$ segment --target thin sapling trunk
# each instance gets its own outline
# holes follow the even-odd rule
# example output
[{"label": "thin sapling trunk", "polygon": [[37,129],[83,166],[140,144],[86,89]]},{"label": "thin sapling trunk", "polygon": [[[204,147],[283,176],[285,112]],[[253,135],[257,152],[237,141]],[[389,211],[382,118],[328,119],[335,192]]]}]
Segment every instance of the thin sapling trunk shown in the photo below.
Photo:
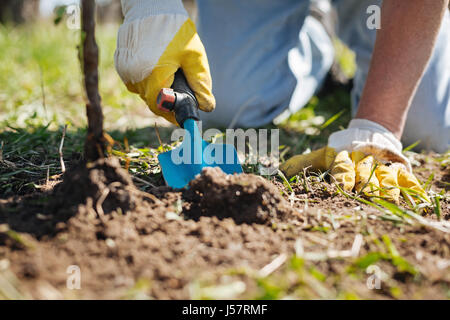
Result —
[{"label": "thin sapling trunk", "polygon": [[88,101],[86,107],[88,122],[88,132],[85,145],[85,157],[87,161],[94,161],[104,157],[105,145],[105,141],[103,129],[103,114],[101,104],[101,99],[98,88],[98,47],[95,38],[95,11],[96,7],[95,0],[82,0],[82,61],[85,87]]}]

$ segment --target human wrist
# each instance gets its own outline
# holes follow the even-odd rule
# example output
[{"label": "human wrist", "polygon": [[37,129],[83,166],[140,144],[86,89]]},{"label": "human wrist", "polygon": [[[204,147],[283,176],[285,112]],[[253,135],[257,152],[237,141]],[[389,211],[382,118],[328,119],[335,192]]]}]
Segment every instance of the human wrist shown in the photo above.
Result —
[{"label": "human wrist", "polygon": [[[378,124],[394,135],[398,139],[400,140],[403,132],[405,121],[401,116],[401,112],[392,112],[392,114],[387,115],[371,111],[367,112],[364,112],[364,108],[360,108],[355,116],[355,120],[366,120]],[[395,114],[399,114],[399,117],[396,117]]]},{"label": "human wrist", "polygon": [[365,131],[369,132],[373,135],[374,134],[378,134],[383,136],[383,138],[387,140],[392,147],[394,147],[397,152],[402,153],[402,144],[393,132],[383,125],[377,122],[366,119],[354,119],[349,123],[348,129],[356,129]]}]

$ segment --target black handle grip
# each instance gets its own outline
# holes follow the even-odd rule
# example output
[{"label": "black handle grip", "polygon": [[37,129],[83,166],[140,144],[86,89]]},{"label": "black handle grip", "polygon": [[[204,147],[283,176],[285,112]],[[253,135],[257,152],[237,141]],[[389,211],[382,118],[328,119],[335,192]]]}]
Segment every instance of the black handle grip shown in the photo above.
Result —
[{"label": "black handle grip", "polygon": [[197,105],[196,104],[196,108],[198,106],[197,101],[195,97],[195,95],[193,91],[189,86],[187,82],[186,78],[182,69],[178,69],[174,76],[174,81],[171,88],[176,92],[179,93],[184,93],[190,95]]},{"label": "black handle grip", "polygon": [[177,122],[182,128],[184,123],[188,119],[200,120],[198,108],[198,102],[193,91],[189,86],[182,70],[180,68],[175,74],[174,82],[171,88],[173,90],[162,89],[157,99],[157,104],[160,109],[167,111],[173,111]]}]

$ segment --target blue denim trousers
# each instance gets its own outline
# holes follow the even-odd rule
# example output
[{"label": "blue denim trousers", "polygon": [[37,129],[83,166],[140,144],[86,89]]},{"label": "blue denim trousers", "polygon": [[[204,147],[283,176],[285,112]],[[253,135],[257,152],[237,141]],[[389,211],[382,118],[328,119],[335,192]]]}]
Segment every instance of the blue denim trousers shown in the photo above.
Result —
[{"label": "blue denim trousers", "polygon": [[[217,110],[210,114],[203,114],[203,126],[208,127],[255,127],[268,124],[276,118],[285,117],[301,109],[319,89],[333,62],[334,56],[333,43],[320,23],[309,15],[310,0],[197,0],[199,12],[198,19],[198,29],[208,54],[213,80],[213,89],[217,102]],[[421,82],[409,112],[402,141],[406,146],[420,140],[420,148],[444,152],[450,149],[450,16],[447,11],[431,61]],[[356,54],[357,69],[352,92],[352,109],[355,114],[367,76],[377,31],[367,28],[367,20],[370,15],[366,9],[371,5],[381,5],[381,0],[332,0],[339,17],[339,36]]]}]

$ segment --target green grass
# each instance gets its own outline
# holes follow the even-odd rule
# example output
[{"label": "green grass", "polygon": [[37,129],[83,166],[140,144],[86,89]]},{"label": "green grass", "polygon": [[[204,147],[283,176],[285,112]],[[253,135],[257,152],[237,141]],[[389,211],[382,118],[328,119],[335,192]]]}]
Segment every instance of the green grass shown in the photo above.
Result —
[{"label": "green grass", "polygon": [[[39,23],[27,24],[16,27],[0,26],[0,106],[0,147],[2,154],[0,160],[7,161],[0,168],[0,194],[26,193],[37,189],[51,177],[61,173],[58,150],[64,125],[69,124],[63,148],[64,160],[67,168],[82,157],[86,120],[83,82],[77,49],[81,32],[68,29],[64,22],[56,25],[51,21],[40,21]],[[117,142],[113,154],[119,157],[134,175],[151,183],[161,178],[155,155],[162,151],[153,125],[157,120],[138,96],[128,92],[115,71],[113,59],[118,25],[97,25],[97,40],[100,51],[100,91],[105,119],[105,127]],[[329,134],[335,130],[346,126],[350,118],[350,100],[348,92],[341,88],[312,99],[306,107],[289,118],[281,127],[281,139],[285,157],[324,145]],[[159,132],[164,143],[170,143],[171,129],[166,127],[163,119]],[[258,166],[243,164],[246,172],[255,172]]]},{"label": "green grass", "polygon": [[300,154],[307,150],[313,150],[326,145],[330,134],[347,126],[351,118],[351,103],[349,91],[344,87],[336,87],[329,90],[320,92],[318,96],[314,96],[305,107],[291,116],[278,127],[281,129],[280,136],[280,144],[290,149],[285,154],[285,158],[296,154]]},{"label": "green grass", "polygon": [[[59,151],[64,126],[60,126],[53,129],[49,128],[51,124],[43,124],[37,125],[31,124],[23,128],[9,125],[0,132],[0,195],[7,196],[15,194],[22,194],[39,190],[48,178],[55,180],[59,179],[62,172]],[[155,155],[164,150],[159,145],[154,127],[146,127],[141,129],[117,130],[110,130],[109,132],[116,142],[113,148],[113,154],[121,160],[124,166],[128,163],[129,172],[138,179],[148,182],[141,181],[136,183],[144,190],[161,177],[160,169]],[[69,126],[64,140],[63,151],[63,160],[67,168],[76,163],[83,157],[83,148],[86,132],[85,128]],[[169,141],[171,129],[165,128],[159,128],[160,135],[165,141]]]},{"label": "green grass", "polygon": [[[79,31],[69,30],[64,23],[55,26],[51,21],[32,24],[27,24],[17,27],[0,26],[0,58],[2,62],[0,66],[0,125],[10,124],[16,127],[27,127],[31,124],[38,125],[51,122],[50,128],[53,129],[67,122],[71,123],[75,126],[83,126],[86,122],[84,93],[77,50],[80,37]],[[97,29],[97,39],[100,50],[100,91],[103,101],[104,112],[106,117],[105,125],[109,128],[127,128],[136,127],[143,115],[151,115],[144,103],[136,96],[128,93],[114,69],[113,57],[116,44],[116,34],[118,25],[100,25]]]},{"label": "green grass", "polygon": [[[0,25],[0,125],[0,160],[4,161],[0,167],[0,195],[9,195],[37,190],[47,178],[61,173],[58,150],[64,125],[69,124],[63,150],[65,163],[67,167],[80,159],[82,155],[86,123],[84,90],[77,48],[80,38],[80,31],[67,29],[65,22],[55,26],[52,21],[40,21],[39,23],[27,24],[15,27]],[[110,24],[97,26],[97,40],[100,51],[100,91],[105,119],[105,127],[119,143],[115,149],[121,157],[131,159],[130,170],[140,171],[140,175],[149,173],[148,166],[142,165],[143,160],[150,160],[148,147],[159,147],[155,131],[152,127],[156,119],[137,95],[130,94],[115,71],[113,59],[118,25]],[[123,153],[125,137],[129,141],[132,150],[142,149],[137,160]],[[160,128],[160,134],[165,142],[169,142],[170,132],[167,128]]]},{"label": "green grass", "polygon": [[[81,159],[86,131],[84,92],[76,47],[80,36],[78,32],[67,29],[64,23],[57,26],[50,22],[16,27],[0,27],[0,158],[0,198],[42,190],[46,183],[60,178],[61,172],[59,149],[64,125],[69,123],[63,147],[64,162],[67,168]],[[161,147],[153,124],[155,119],[142,101],[135,95],[129,93],[114,70],[113,57],[117,25],[98,25],[97,36],[101,54],[100,77],[100,91],[103,101],[106,128],[116,142],[112,152],[131,173],[137,186],[144,190],[161,181],[161,172],[156,158],[157,154],[171,147],[169,139],[172,129],[160,126],[158,130],[163,142]],[[233,282],[223,284],[194,282],[191,289],[193,298],[232,298],[241,294],[243,285],[239,277],[248,276],[256,289],[247,297],[265,299],[296,298],[322,298],[339,297],[343,299],[358,299],[358,295],[347,288],[339,288],[340,277],[334,274],[323,274],[324,270],[294,254],[275,273],[262,277],[255,271],[242,270],[233,275]],[[282,158],[324,146],[332,132],[346,127],[351,117],[349,88],[337,86],[322,92],[311,99],[307,106],[278,126],[281,130]],[[383,212],[376,219],[390,221],[396,227],[417,223],[430,228],[444,228],[439,224],[432,224],[421,216],[425,208],[432,211],[438,219],[442,219],[442,204],[448,200],[444,194],[432,194],[431,186],[435,176],[431,176],[425,184],[432,203],[428,208],[419,207],[412,200],[406,208],[374,198],[370,201],[358,194],[348,194],[338,187],[338,193]],[[365,276],[364,271],[368,266],[378,263],[391,264],[398,271],[414,277],[419,274],[415,267],[399,255],[390,238],[386,235],[374,241],[379,248],[349,262],[349,272],[360,277]],[[302,174],[289,180],[281,173],[278,177],[293,198],[295,188],[302,187],[309,192],[316,185],[324,181],[326,173],[316,176]],[[338,59],[345,74],[351,76],[354,72],[354,56],[338,43]],[[152,285],[143,278],[125,294],[124,298],[148,298],[145,294]],[[313,226],[309,231],[326,234],[333,231],[334,226]],[[449,165],[450,152],[436,159],[443,168]],[[246,172],[256,173],[257,165],[244,165]],[[392,296],[402,296],[394,284],[390,288]],[[10,231],[8,236],[18,242],[23,241]],[[405,193],[413,199],[418,196],[405,188]],[[305,199],[305,205],[318,200]],[[366,237],[370,233],[362,230]]]},{"label": "green grass", "polygon": [[[49,21],[15,27],[0,27],[0,59],[5,62],[0,65],[0,103],[3,107],[0,116],[0,160],[4,161],[0,169],[0,193],[6,195],[29,192],[38,189],[53,176],[61,174],[60,156],[58,150],[64,125],[69,123],[63,149],[64,158],[67,168],[82,157],[86,121],[85,116],[84,93],[80,66],[77,55],[77,47],[80,37],[79,31],[68,29],[64,23],[56,25]],[[144,190],[161,179],[161,173],[156,158],[157,154],[169,148],[171,128],[159,127],[158,131],[163,142],[162,147],[152,125],[156,119],[137,96],[128,92],[115,71],[113,59],[118,25],[97,26],[97,37],[100,50],[100,91],[103,101],[106,128],[116,141],[113,152],[140,182]],[[315,149],[325,145],[330,134],[347,126],[351,116],[349,86],[329,86],[313,98],[304,108],[291,116],[279,126],[281,130],[282,160],[292,155]],[[340,43],[336,43],[339,63],[349,77],[354,73],[354,55]],[[439,195],[434,195],[433,200],[433,209],[437,217],[441,215]],[[245,172],[257,172],[257,166],[244,164]],[[291,184],[284,176],[279,177],[289,190],[293,192]],[[418,215],[423,208],[412,207],[412,211]],[[449,156],[443,156],[440,160],[444,167]],[[355,199],[368,204],[358,193]],[[308,180],[300,179],[307,188]],[[413,198],[418,196],[406,191]],[[395,211],[395,206],[386,211]],[[400,216],[394,212],[391,217]],[[371,202],[371,206],[381,207]]]}]

